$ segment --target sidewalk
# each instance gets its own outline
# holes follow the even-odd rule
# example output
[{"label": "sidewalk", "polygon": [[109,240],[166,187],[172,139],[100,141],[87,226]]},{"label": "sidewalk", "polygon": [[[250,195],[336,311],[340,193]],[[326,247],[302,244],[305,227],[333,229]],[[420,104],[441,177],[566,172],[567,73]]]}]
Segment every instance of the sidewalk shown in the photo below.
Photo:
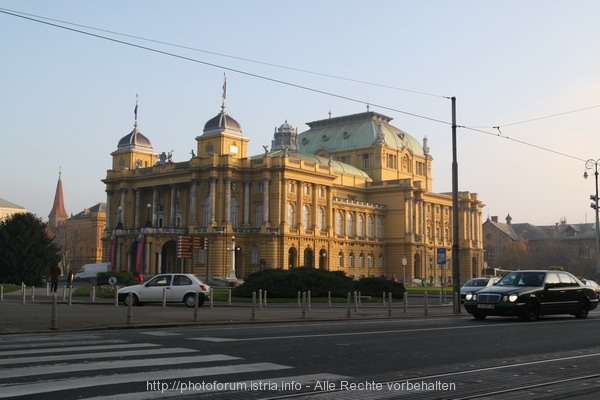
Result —
[{"label": "sidewalk", "polygon": [[3,294],[3,298],[0,302],[0,334],[53,332],[164,327],[187,326],[197,326],[217,324],[315,321],[378,318],[397,318],[437,316],[454,316],[452,304],[439,305],[439,299],[428,298],[428,305],[426,309],[424,298],[410,299],[407,308],[401,300],[393,303],[391,308],[383,303],[365,303],[357,308],[354,304],[337,303],[330,305],[326,303],[314,303],[309,307],[302,308],[296,303],[273,303],[261,306],[256,304],[254,308],[248,303],[238,303],[216,302],[212,305],[208,302],[198,309],[195,317],[195,309],[186,307],[182,304],[170,304],[165,307],[160,304],[148,304],[130,309],[122,304],[116,306],[114,300],[98,298],[93,301],[86,297],[73,297],[70,305],[60,290],[57,296],[56,306],[53,313],[53,297],[40,289],[31,300],[31,292],[26,292],[24,305],[22,291],[17,291]]}]

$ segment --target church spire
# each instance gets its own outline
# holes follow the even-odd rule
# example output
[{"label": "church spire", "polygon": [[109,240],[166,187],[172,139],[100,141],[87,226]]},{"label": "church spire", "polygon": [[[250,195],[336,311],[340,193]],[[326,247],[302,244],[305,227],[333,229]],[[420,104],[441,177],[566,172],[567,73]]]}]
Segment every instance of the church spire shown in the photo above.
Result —
[{"label": "church spire", "polygon": [[59,170],[59,175],[57,184],[56,188],[54,201],[52,209],[48,216],[49,220],[49,226],[52,228],[56,228],[65,221],[68,217],[64,204],[64,200],[62,184],[61,170]]}]

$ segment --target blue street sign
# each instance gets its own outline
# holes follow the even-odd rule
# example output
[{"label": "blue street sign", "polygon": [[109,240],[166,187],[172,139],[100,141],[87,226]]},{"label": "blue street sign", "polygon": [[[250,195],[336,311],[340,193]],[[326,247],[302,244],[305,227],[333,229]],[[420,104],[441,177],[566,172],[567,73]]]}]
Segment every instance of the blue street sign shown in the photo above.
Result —
[{"label": "blue street sign", "polygon": [[437,251],[437,263],[440,264],[446,264],[446,248],[438,248]]}]

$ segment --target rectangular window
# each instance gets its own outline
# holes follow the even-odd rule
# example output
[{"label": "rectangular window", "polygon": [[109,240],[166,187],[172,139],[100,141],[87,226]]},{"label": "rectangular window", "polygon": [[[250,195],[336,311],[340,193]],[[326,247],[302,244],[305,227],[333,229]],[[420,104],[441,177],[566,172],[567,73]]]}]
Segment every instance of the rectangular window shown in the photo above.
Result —
[{"label": "rectangular window", "polygon": [[363,166],[365,169],[370,167],[370,159],[369,154],[363,154]]}]

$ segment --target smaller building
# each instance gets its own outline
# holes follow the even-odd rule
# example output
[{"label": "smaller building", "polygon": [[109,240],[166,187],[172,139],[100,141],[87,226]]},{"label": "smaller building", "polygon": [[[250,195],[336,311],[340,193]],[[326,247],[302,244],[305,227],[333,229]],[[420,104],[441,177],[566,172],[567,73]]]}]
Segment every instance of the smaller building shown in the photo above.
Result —
[{"label": "smaller building", "polygon": [[106,224],[106,203],[101,202],[74,215],[67,219],[64,224],[65,228],[65,241],[63,251],[65,251],[67,267],[74,272],[78,271],[80,267],[86,264],[102,262],[102,238]]},{"label": "smaller building", "polygon": [[10,202],[4,199],[0,198],[0,221],[4,220],[10,217],[11,215],[19,213],[26,213],[27,209],[16,204]]},{"label": "smaller building", "polygon": [[506,269],[513,270],[521,268],[535,268],[544,269],[558,266],[562,267],[576,275],[589,278],[595,274],[596,258],[595,246],[596,242],[596,236],[595,223],[575,224],[570,224],[565,220],[555,224],[538,226],[527,223],[513,223],[510,214],[505,219],[505,223],[499,222],[496,216],[489,218],[483,225],[484,246],[485,250],[484,265],[488,268],[481,273],[493,273],[493,269]]}]

